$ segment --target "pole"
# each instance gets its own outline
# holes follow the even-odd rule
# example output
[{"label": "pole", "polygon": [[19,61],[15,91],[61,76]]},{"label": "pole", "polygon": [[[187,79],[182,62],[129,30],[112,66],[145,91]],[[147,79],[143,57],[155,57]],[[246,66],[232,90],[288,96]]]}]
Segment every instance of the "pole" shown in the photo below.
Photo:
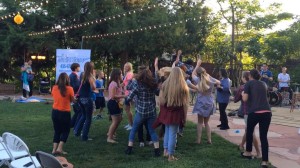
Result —
[{"label": "pole", "polygon": [[83,39],[84,39],[82,35],[81,44],[81,49],[83,49]]}]

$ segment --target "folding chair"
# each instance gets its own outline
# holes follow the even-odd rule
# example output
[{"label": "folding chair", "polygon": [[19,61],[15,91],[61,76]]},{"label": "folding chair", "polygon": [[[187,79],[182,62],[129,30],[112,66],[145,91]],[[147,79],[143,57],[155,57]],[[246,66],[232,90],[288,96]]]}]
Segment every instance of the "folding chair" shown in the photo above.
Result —
[{"label": "folding chair", "polygon": [[24,141],[23,141],[17,136],[13,134],[9,133],[5,132],[7,133],[3,133],[3,138],[5,146],[6,144],[7,151],[9,155],[11,160],[10,165],[10,167],[15,168],[22,168],[26,166],[28,168],[39,168],[41,167],[36,157],[32,156],[31,155],[27,146]]},{"label": "folding chair", "polygon": [[6,165],[9,166],[10,164],[9,162],[11,159],[9,154],[3,141],[0,141],[0,168],[2,165]]},{"label": "folding chair", "polygon": [[36,154],[36,156],[42,167],[43,168],[63,168],[63,167],[57,158],[52,155],[41,151],[37,151]]}]

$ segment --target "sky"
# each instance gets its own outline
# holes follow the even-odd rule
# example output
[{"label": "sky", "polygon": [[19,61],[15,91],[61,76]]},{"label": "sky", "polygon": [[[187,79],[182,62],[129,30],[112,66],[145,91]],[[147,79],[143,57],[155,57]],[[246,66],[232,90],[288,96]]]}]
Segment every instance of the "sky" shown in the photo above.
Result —
[{"label": "sky", "polygon": [[[300,7],[299,9],[300,4],[300,0],[260,0],[260,3],[263,8],[264,8],[271,4],[272,3],[276,2],[277,3],[281,3],[282,5],[282,12],[287,12],[291,13],[295,15],[299,15],[300,17]],[[291,20],[287,21],[283,21],[279,23],[271,30],[266,30],[266,32],[270,32],[279,30],[283,30],[289,27],[293,22],[294,21]],[[206,0],[205,4],[213,9],[214,13],[215,12],[221,9],[220,8],[217,2],[217,0]]]}]

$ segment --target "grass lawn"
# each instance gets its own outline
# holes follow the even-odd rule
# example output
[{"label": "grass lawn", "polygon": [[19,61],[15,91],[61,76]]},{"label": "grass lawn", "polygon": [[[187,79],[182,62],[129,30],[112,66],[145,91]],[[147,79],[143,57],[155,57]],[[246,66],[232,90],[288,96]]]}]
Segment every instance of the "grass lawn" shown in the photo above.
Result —
[{"label": "grass lawn", "polygon": [[[153,157],[153,148],[148,146],[142,148],[138,147],[138,143],[135,144],[134,153],[128,156],[123,153],[127,146],[129,132],[125,131],[122,127],[127,123],[125,118],[117,131],[119,144],[108,144],[106,141],[106,134],[110,123],[105,115],[105,119],[94,121],[93,120],[89,136],[95,140],[83,143],[79,138],[74,137],[71,131],[68,141],[65,146],[64,150],[68,152],[67,159],[77,168],[131,168],[135,167],[152,168],[162,167],[191,168],[198,168],[202,167],[209,168],[255,168],[260,166],[260,160],[248,160],[242,159],[236,145],[232,144],[215,134],[212,136],[213,145],[209,145],[205,143],[198,145],[194,144],[196,136],[196,125],[192,123],[188,123],[184,131],[184,137],[178,139],[178,149],[175,154],[181,159],[175,162],[169,163],[166,158],[161,157],[157,158]],[[53,131],[51,117],[51,105],[42,103],[31,103],[27,104],[13,103],[6,101],[0,101],[0,133],[7,131],[17,135],[28,145],[32,155],[35,151],[40,150],[51,153],[52,145]],[[203,142],[207,142],[204,138]]]}]

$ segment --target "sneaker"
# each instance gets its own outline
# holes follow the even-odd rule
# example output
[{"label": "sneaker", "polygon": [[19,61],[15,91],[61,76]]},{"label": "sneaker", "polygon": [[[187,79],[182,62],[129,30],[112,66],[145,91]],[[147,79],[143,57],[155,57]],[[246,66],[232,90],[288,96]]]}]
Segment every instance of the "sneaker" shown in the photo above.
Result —
[{"label": "sneaker", "polygon": [[161,153],[160,154],[160,150],[161,149],[157,148],[155,149],[154,150],[154,156],[156,157],[160,157]]},{"label": "sneaker", "polygon": [[96,119],[103,119],[102,115],[100,114],[99,113],[96,117],[98,118]]},{"label": "sneaker", "polygon": [[138,146],[143,147],[145,146],[144,142],[140,142],[140,145]]},{"label": "sneaker", "polygon": [[127,125],[123,127],[126,129],[131,125],[127,124]]},{"label": "sneaker", "polygon": [[132,126],[129,125],[126,130],[129,131],[132,129]]},{"label": "sneaker", "polygon": [[148,144],[149,146],[153,144],[153,141],[149,141]]},{"label": "sneaker", "polygon": [[27,100],[27,98],[22,96],[19,98],[22,100]]},{"label": "sneaker", "polygon": [[129,155],[133,153],[132,152],[133,147],[130,146],[129,145],[125,151],[125,154]]}]

